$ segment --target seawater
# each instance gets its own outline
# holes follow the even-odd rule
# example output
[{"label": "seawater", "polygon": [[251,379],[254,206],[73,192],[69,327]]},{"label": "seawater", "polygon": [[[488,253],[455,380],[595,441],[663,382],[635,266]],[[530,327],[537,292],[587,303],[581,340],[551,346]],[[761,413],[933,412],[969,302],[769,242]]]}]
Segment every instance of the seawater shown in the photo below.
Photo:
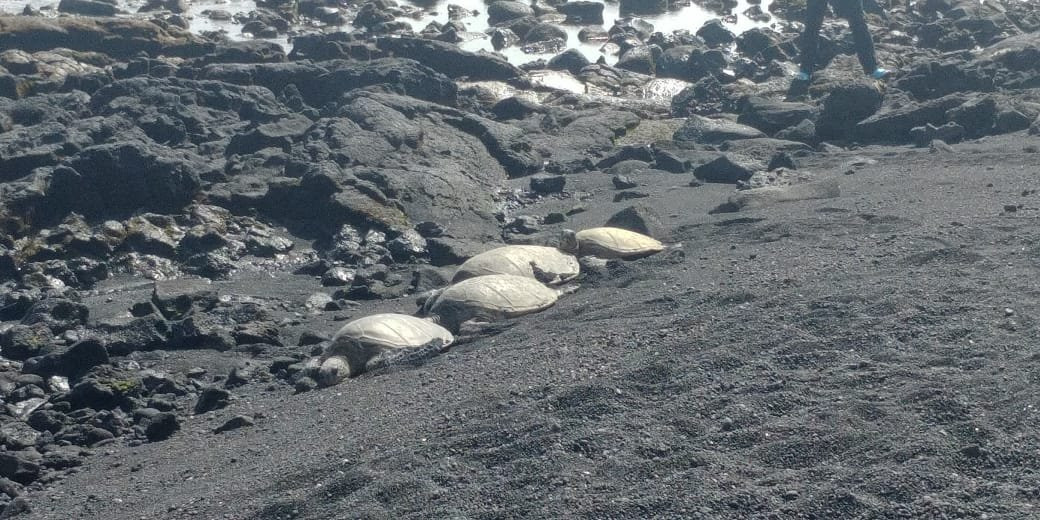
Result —
[{"label": "seawater", "polygon": [[[432,21],[443,24],[449,22],[448,4],[456,5],[468,11],[477,11],[477,15],[460,19],[466,26],[468,32],[461,35],[466,39],[458,46],[469,51],[493,50],[489,36],[485,32],[488,28],[487,7],[483,0],[442,0],[423,9],[407,2],[400,2],[418,11],[416,16],[400,18],[419,32]],[[231,40],[249,40],[252,36],[241,33],[241,25],[233,21],[213,20],[201,13],[210,10],[222,10],[234,15],[248,13],[256,8],[254,0],[205,0],[189,2],[189,10],[185,15],[189,20],[191,32],[224,31]],[[667,34],[680,30],[695,32],[706,22],[720,16],[696,5],[691,5],[664,14],[639,17],[653,25],[655,31]],[[557,24],[568,33],[567,47],[579,49],[591,62],[604,57],[612,65],[619,58],[599,42],[579,43],[578,34],[583,26]],[[12,14],[21,13],[26,4],[49,15],[56,15],[57,2],[53,0],[0,0],[0,11]],[[745,0],[738,0],[739,4],[733,11],[734,16],[724,18],[724,25],[737,35],[751,28],[772,24],[752,20],[742,14],[751,5]],[[535,54],[525,53],[521,48],[515,46],[499,51],[515,64],[550,58],[556,53]],[[618,2],[605,2],[603,28],[609,29],[620,16]],[[120,3],[121,9],[133,14],[144,4],[144,0],[132,0]],[[281,45],[288,51],[291,47],[291,36],[272,40]],[[294,27],[297,32],[315,32],[320,29],[304,26]],[[357,30],[349,24],[338,29],[350,32]],[[768,5],[768,0],[763,0],[763,6]],[[145,14],[125,16],[151,16]],[[324,31],[337,30],[324,27]]]}]

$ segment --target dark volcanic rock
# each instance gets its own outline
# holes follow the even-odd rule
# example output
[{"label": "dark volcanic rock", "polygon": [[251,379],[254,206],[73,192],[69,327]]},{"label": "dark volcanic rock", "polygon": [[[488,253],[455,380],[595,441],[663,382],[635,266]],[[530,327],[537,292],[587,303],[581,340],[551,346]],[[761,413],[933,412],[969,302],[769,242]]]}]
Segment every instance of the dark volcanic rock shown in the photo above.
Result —
[{"label": "dark volcanic rock", "polygon": [[507,80],[524,75],[523,71],[497,56],[484,53],[474,53],[462,50],[450,43],[406,37],[399,38],[379,38],[376,45],[382,50],[392,53],[396,56],[415,60],[435,70],[453,78],[467,77],[474,80]]},{"label": "dark volcanic rock", "polygon": [[217,434],[238,429],[244,427],[255,425],[255,421],[250,417],[242,415],[238,415],[230,419],[220,426],[214,429],[214,433]]},{"label": "dark volcanic rock", "polygon": [[688,64],[689,77],[685,78],[691,81],[695,81],[708,76],[714,76],[722,81],[730,82],[734,80],[731,74],[724,71],[730,65],[726,54],[717,49],[703,51],[696,49],[690,53]]},{"label": "dark volcanic rock", "polygon": [[188,11],[188,0],[147,0],[145,4],[137,12],[141,12],[160,11],[164,10],[176,13],[183,13]]},{"label": "dark volcanic rock", "polygon": [[88,339],[78,342],[71,346],[67,351],[62,354],[61,363],[63,367],[62,372],[67,375],[78,375],[87,372],[92,368],[109,362],[109,356],[105,346],[102,342],[96,339]]},{"label": "dark volcanic rock", "polygon": [[432,265],[436,266],[455,265],[460,264],[466,260],[484,251],[489,248],[485,244],[478,242],[442,237],[444,238],[433,238],[428,241],[429,247],[430,261]]},{"label": "dark volcanic rock", "polygon": [[660,54],[660,48],[656,46],[640,45],[631,48],[623,52],[618,61],[616,67],[643,74],[652,75],[656,72],[656,54]]},{"label": "dark volcanic rock", "polygon": [[240,325],[231,333],[238,345],[244,345],[261,343],[265,344],[281,346],[282,344],[280,337],[281,330],[275,325],[271,323],[250,323],[248,324]]},{"label": "dark volcanic rock", "polygon": [[285,62],[286,54],[280,45],[274,42],[262,41],[234,41],[220,44],[210,53],[197,60],[200,64],[225,63],[262,63]]},{"label": "dark volcanic rock", "polygon": [[654,146],[653,151],[654,168],[660,170],[667,171],[673,173],[684,173],[686,170],[686,162],[675,154],[668,150]]},{"label": "dark volcanic rock", "polygon": [[[566,70],[574,74],[578,74],[584,67],[590,65],[589,61],[582,52],[576,49],[569,49],[550,59],[546,67],[552,70]],[[514,97],[508,99],[519,99]]]},{"label": "dark volcanic rock", "polygon": [[488,19],[488,23],[493,25],[518,18],[533,16],[534,12],[531,7],[521,2],[510,0],[500,0],[489,4],[487,8]]},{"label": "dark volcanic rock", "polygon": [[780,35],[771,29],[762,27],[755,27],[740,34],[736,39],[737,50],[746,56],[752,57],[779,43],[781,39]]},{"label": "dark volcanic rock", "polygon": [[736,39],[735,35],[722,24],[721,20],[715,19],[706,22],[701,28],[697,30],[696,35],[702,38],[709,46],[716,47],[732,43]]},{"label": "dark volcanic rock", "polygon": [[251,129],[237,133],[231,139],[225,151],[226,155],[255,153],[267,148],[278,148],[285,152],[291,151],[293,143],[302,139],[313,124],[311,120],[302,116],[288,116],[274,121],[258,125]]},{"label": "dark volcanic rock", "polygon": [[696,115],[691,115],[679,130],[674,133],[673,140],[679,143],[689,143],[712,144],[730,140],[766,137],[761,131],[755,128],[724,119],[713,119]]},{"label": "dark volcanic rock", "polygon": [[881,106],[882,100],[882,95],[874,85],[866,82],[836,86],[824,100],[818,120],[815,122],[817,134],[821,139],[841,139],[848,136],[857,123],[876,113]]},{"label": "dark volcanic rock", "polygon": [[41,455],[33,449],[29,449],[21,451],[6,452],[0,452],[0,476],[22,484],[30,484],[40,477],[42,469],[41,465],[42,459]]},{"label": "dark volcanic rock", "polygon": [[956,94],[920,103],[913,103],[897,108],[882,110],[857,124],[854,129],[854,135],[863,140],[873,142],[906,143],[910,141],[911,137],[909,133],[912,128],[928,124],[939,125],[944,124],[947,111],[964,103],[965,97]]},{"label": "dark volcanic rock", "polygon": [[0,49],[19,49],[30,52],[63,48],[81,51],[100,52],[116,57],[131,57],[142,51],[154,56],[166,54],[187,57],[201,56],[213,49],[213,44],[205,42],[187,31],[171,25],[163,27],[148,21],[123,18],[87,18],[69,17],[57,18],[0,16]]},{"label": "dark volcanic rock", "polygon": [[43,324],[50,328],[52,332],[58,333],[85,324],[89,315],[89,308],[84,304],[64,298],[46,298],[34,304],[22,320],[23,325]]},{"label": "dark volcanic rock", "polygon": [[74,408],[111,409],[121,405],[125,400],[125,392],[137,390],[136,381],[130,379],[110,380],[103,382],[97,379],[91,378],[80,381],[73,387],[67,397]]},{"label": "dark volcanic rock", "polygon": [[0,135],[0,180],[14,180],[27,177],[40,167],[57,165],[63,157],[94,144],[95,130],[102,130],[96,126],[97,118],[89,121],[79,121],[66,123],[54,121],[26,127],[17,128]]},{"label": "dark volcanic rock", "polygon": [[70,419],[65,414],[55,410],[36,410],[30,414],[26,422],[32,427],[38,431],[56,433],[70,423]]},{"label": "dark volcanic rock", "polygon": [[520,42],[520,38],[513,30],[506,28],[496,28],[491,31],[491,41],[494,49],[497,50],[512,46]]},{"label": "dark volcanic rock", "polygon": [[363,61],[349,60],[335,60],[316,64],[304,62],[253,64],[221,64],[205,66],[199,73],[199,78],[217,80],[238,84],[248,84],[264,86],[274,92],[282,92],[290,85],[295,85],[308,105],[319,107],[339,100],[344,93],[376,85],[384,85],[393,91],[417,98],[453,106],[456,100],[457,86],[448,77],[411,59],[397,58],[381,58]]},{"label": "dark volcanic rock", "polygon": [[623,14],[629,13],[636,14],[660,14],[666,12],[668,8],[668,0],[621,0],[620,5],[620,12]]},{"label": "dark volcanic rock", "polygon": [[810,144],[816,144],[819,140],[816,133],[816,125],[810,120],[806,119],[792,126],[777,132],[774,136],[779,139],[802,142]]},{"label": "dark volcanic rock", "polygon": [[[1013,132],[1029,128],[1033,119],[1024,113],[1014,109],[1008,108],[1003,108],[997,113],[994,124],[994,132],[1000,134]],[[1,273],[3,268],[0,268]]]},{"label": "dark volcanic rock", "polygon": [[586,25],[598,25],[604,23],[603,14],[604,4],[599,2],[582,0],[570,1],[558,6],[557,10],[561,13],[567,16],[565,23]]},{"label": "dark volcanic rock", "polygon": [[552,173],[569,173],[587,170],[590,159],[594,160],[598,153],[614,149],[613,141],[641,121],[640,117],[632,112],[615,110],[593,109],[570,114],[562,121],[558,120],[562,127],[548,133],[531,137],[532,142],[547,159],[545,170]]},{"label": "dark volcanic rock", "polygon": [[110,17],[119,13],[119,10],[114,4],[92,0],[61,0],[57,8],[61,12],[90,16],[103,17]]},{"label": "dark volcanic rock", "polygon": [[24,422],[16,420],[10,421],[0,426],[0,442],[9,450],[19,450],[35,446],[40,436],[39,432]]},{"label": "dark volcanic rock", "polygon": [[646,161],[635,159],[627,159],[612,164],[608,162],[606,163],[601,163],[600,168],[604,168],[607,164],[611,164],[605,172],[612,175],[629,175],[636,174],[642,171],[650,169],[649,158]]},{"label": "dark volcanic rock", "polygon": [[55,169],[47,195],[57,207],[55,218],[69,211],[76,211],[91,217],[111,216],[125,217],[142,208],[160,212],[175,212],[189,204],[201,187],[200,174],[212,171],[212,167],[204,159],[189,152],[179,152],[142,141],[129,141],[116,144],[105,144],[86,149],[70,161],[69,166]]},{"label": "dark volcanic rock", "polygon": [[806,119],[812,120],[816,117],[817,111],[816,107],[807,104],[777,101],[756,97],[752,97],[747,100],[737,122],[751,126],[771,135],[781,130],[795,125]]},{"label": "dark volcanic rock", "polygon": [[561,175],[556,176],[544,175],[537,175],[530,178],[530,187],[533,192],[544,194],[559,193],[563,191],[566,183],[566,177]]},{"label": "dark volcanic rock", "polygon": [[391,22],[395,19],[395,15],[386,9],[387,4],[383,2],[366,2],[361,8],[352,23],[356,27],[362,27],[370,29],[380,24]]},{"label": "dark volcanic rock", "polygon": [[974,91],[979,92],[989,92],[995,89],[993,73],[986,70],[978,64],[958,59],[938,62],[928,62],[919,64],[911,68],[899,77],[893,84],[896,88],[910,93],[917,99],[931,99],[958,92]]},{"label": "dark volcanic rock", "polygon": [[386,243],[386,247],[396,261],[403,262],[412,262],[421,257],[425,256],[427,252],[427,243],[425,238],[420,235],[417,231],[410,229],[402,231],[400,235]]},{"label": "dark volcanic rock", "polygon": [[[945,117],[947,121],[957,124],[962,127],[967,138],[975,138],[992,133],[998,109],[997,102],[992,96],[983,96],[971,99],[964,103],[946,112]],[[952,142],[940,137],[936,137],[947,142]]]},{"label": "dark volcanic rock", "polygon": [[147,425],[145,428],[145,435],[149,441],[154,442],[162,441],[167,439],[180,429],[180,422],[176,414],[169,412],[160,412],[151,417],[147,421]]},{"label": "dark volcanic rock", "polygon": [[0,337],[0,353],[6,358],[14,360],[23,360],[40,355],[53,343],[53,333],[44,323],[31,326],[23,325],[14,325],[3,333]]},{"label": "dark volcanic rock", "polygon": [[638,203],[622,210],[610,217],[604,225],[610,227],[616,227],[626,229],[657,238],[663,238],[665,228],[658,214],[650,205],[643,203]]},{"label": "dark volcanic rock", "polygon": [[634,182],[628,177],[624,175],[614,175],[612,178],[612,184],[614,185],[615,189],[622,190],[634,188],[638,186],[638,183]]},{"label": "dark volcanic rock", "polygon": [[[642,169],[648,167],[648,164],[654,160],[654,155],[649,147],[641,145],[627,145],[619,147],[596,163],[596,168],[601,169],[610,168],[623,162],[632,161],[640,161],[644,163],[637,168]],[[625,172],[612,171],[611,173],[629,173],[631,169]]]},{"label": "dark volcanic rock", "polygon": [[915,145],[919,147],[927,146],[936,140],[941,141],[946,144],[959,142],[964,139],[967,133],[964,127],[954,122],[950,122],[946,124],[938,127],[929,123],[920,127],[915,127],[910,130],[910,136]]},{"label": "dark volcanic rock", "polygon": [[697,81],[692,85],[686,87],[672,98],[670,108],[672,117],[687,117],[691,115],[710,115],[725,112],[738,112],[739,98],[730,94],[717,78],[709,75]]},{"label": "dark volcanic rock", "polygon": [[115,435],[111,432],[105,429],[87,424],[75,424],[68,427],[64,428],[55,435],[55,440],[79,446],[90,447],[114,439]]},{"label": "dark volcanic rock", "polygon": [[567,37],[567,33],[562,29],[554,25],[546,23],[541,23],[532,27],[524,34],[522,38],[525,43],[531,43],[557,41],[561,40],[566,43]]},{"label": "dark volcanic rock", "polygon": [[214,387],[210,387],[203,390],[198,399],[194,407],[194,414],[203,414],[208,412],[226,407],[230,403],[231,394],[226,390]]},{"label": "dark volcanic rock", "polygon": [[695,47],[691,45],[678,45],[664,50],[656,60],[656,74],[660,77],[664,77],[682,79],[690,79],[689,58]]},{"label": "dark volcanic rock", "polygon": [[754,164],[737,156],[732,156],[729,154],[723,154],[714,160],[699,166],[693,170],[694,175],[697,179],[707,182],[730,183],[736,183],[746,181],[750,179],[757,169]]}]

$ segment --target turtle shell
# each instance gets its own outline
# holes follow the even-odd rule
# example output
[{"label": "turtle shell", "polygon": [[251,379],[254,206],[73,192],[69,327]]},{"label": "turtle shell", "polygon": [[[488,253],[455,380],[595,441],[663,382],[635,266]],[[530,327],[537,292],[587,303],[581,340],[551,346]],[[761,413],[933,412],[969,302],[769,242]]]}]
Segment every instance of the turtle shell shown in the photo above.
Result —
[{"label": "turtle shell", "polygon": [[441,343],[441,348],[449,345],[455,340],[451,332],[431,321],[404,314],[387,313],[368,316],[347,323],[335,335],[329,348],[326,353],[326,357],[337,356],[344,356],[353,370],[364,367],[369,358],[383,350],[413,348],[426,346],[432,343]]},{"label": "turtle shell", "polygon": [[454,275],[453,283],[480,276],[506,274],[535,279],[545,283],[556,284],[568,282],[578,276],[580,268],[577,258],[552,247],[532,245],[509,245],[484,252],[469,259],[460,266]]},{"label": "turtle shell", "polygon": [[607,227],[597,227],[576,232],[580,256],[590,255],[602,258],[636,259],[656,254],[664,249],[664,245],[654,238],[621,228]]},{"label": "turtle shell", "polygon": [[464,280],[447,288],[439,294],[429,309],[430,313],[437,315],[450,329],[472,318],[494,319],[515,317],[541,311],[551,306],[556,302],[558,295],[557,291],[546,286],[534,279],[515,275],[502,274],[475,277]]}]

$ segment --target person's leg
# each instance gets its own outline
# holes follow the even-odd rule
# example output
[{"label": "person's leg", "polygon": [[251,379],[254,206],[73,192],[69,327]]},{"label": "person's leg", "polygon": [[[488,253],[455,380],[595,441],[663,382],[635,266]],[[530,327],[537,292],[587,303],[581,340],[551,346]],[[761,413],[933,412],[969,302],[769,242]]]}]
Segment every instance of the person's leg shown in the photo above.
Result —
[{"label": "person's leg", "polygon": [[878,70],[878,64],[873,41],[867,25],[861,0],[839,0],[842,4],[839,15],[847,19],[853,35],[854,44],[857,55],[862,67],[867,74],[871,74]]},{"label": "person's leg", "polygon": [[804,30],[801,41],[801,71],[807,74],[811,74],[815,71],[819,42],[819,33],[821,29],[827,6],[827,0],[807,0],[806,5],[806,13]]}]

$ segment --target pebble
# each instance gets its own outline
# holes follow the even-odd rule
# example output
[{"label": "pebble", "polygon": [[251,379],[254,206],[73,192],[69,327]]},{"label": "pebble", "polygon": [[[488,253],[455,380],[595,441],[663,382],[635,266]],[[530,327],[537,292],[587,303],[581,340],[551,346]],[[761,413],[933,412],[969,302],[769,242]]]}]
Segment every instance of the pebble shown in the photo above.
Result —
[{"label": "pebble", "polygon": [[633,191],[623,191],[616,194],[613,200],[615,203],[624,201],[629,200],[649,197],[649,194],[643,192]]},{"label": "pebble", "polygon": [[550,225],[562,223],[566,221],[567,217],[562,213],[557,212],[553,212],[546,215],[543,220],[543,224]]},{"label": "pebble", "polygon": [[530,189],[534,192],[544,194],[559,193],[563,191],[566,184],[566,178],[561,175],[554,176],[546,175],[536,175],[531,177],[530,182]]},{"label": "pebble", "polygon": [[242,415],[238,415],[230,419],[220,426],[214,429],[214,433],[218,434],[248,426],[252,426],[255,425],[255,421],[250,417]]},{"label": "pebble", "polygon": [[629,177],[622,175],[616,175],[612,177],[612,182],[615,188],[619,190],[635,188],[639,184],[633,181]]}]

